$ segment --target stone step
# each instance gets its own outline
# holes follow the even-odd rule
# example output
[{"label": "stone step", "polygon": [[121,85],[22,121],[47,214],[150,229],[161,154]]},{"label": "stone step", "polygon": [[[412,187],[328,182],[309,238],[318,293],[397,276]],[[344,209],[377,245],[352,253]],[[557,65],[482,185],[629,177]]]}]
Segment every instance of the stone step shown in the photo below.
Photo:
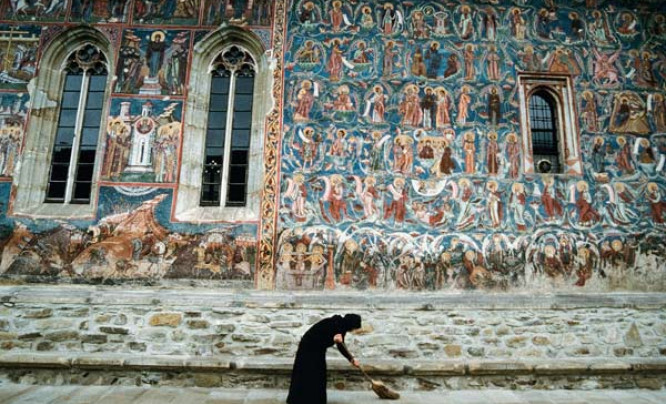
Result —
[{"label": "stone step", "polygon": [[[0,402],[7,404],[39,404],[47,402],[55,403],[66,402],[72,404],[84,403],[109,404],[197,403],[220,404],[281,404],[285,402],[287,392],[283,390],[255,389],[251,390],[231,389],[176,388],[170,387],[86,386],[34,386],[15,384],[0,385]],[[558,390],[542,391],[513,391],[492,389],[483,391],[417,392],[401,392],[401,399],[392,402],[398,404],[444,404],[484,404],[491,403],[514,404],[540,403],[545,404],[582,404],[586,403],[605,404],[658,404],[666,402],[666,391],[628,390],[605,390],[583,391]],[[355,392],[328,390],[328,404],[375,404],[381,402],[371,391],[359,391]]]},{"label": "stone step", "polygon": [[[194,387],[288,388],[292,364],[291,358],[154,356],[146,355],[90,354],[23,354],[5,354],[0,356],[0,382],[23,383],[46,385],[152,385]],[[523,361],[517,360],[506,361],[488,360],[425,361],[369,360],[363,364],[372,376],[395,388],[405,391],[415,391],[426,389],[443,391],[502,387],[516,389],[560,388],[565,389],[644,388],[658,390],[663,388],[666,381],[666,360],[649,358],[629,358],[609,361],[604,359]],[[329,385],[346,390],[363,390],[368,385],[358,372],[344,360],[329,360]]]},{"label": "stone step", "polygon": [[[431,361],[417,360],[373,360],[363,361],[364,367],[369,374],[390,376],[411,375],[432,375],[453,376],[476,375],[507,375],[536,374],[551,375],[586,374],[639,373],[662,374],[666,373],[666,359],[630,357],[619,359],[596,358],[557,360],[448,360]],[[108,370],[177,371],[238,371],[262,373],[290,373],[293,363],[293,358],[212,356],[174,356],[119,354],[68,354],[46,353],[7,353],[0,356],[0,368],[47,368],[51,369],[66,368],[89,370],[97,369]],[[348,373],[356,371],[345,360],[333,359],[328,361],[328,370],[335,372]]]}]

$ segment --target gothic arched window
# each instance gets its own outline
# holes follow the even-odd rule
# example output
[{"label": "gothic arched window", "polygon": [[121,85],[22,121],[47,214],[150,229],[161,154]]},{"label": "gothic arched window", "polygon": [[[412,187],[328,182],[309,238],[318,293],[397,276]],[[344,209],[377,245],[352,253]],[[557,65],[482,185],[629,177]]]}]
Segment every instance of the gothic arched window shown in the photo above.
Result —
[{"label": "gothic arched window", "polygon": [[55,140],[52,149],[50,170],[45,199],[46,203],[59,203],[88,204],[90,201],[98,141],[100,131],[108,71],[105,55],[92,45],[88,44],[73,52],[67,60],[66,71]]},{"label": "gothic arched window", "polygon": [[201,190],[200,206],[242,207],[246,205],[247,195],[249,155],[252,125],[255,71],[255,63],[250,54],[238,46],[232,46],[222,52],[214,62],[211,81],[205,151]]},{"label": "gothic arched window", "polygon": [[15,194],[11,208],[11,214],[35,217],[56,218],[61,217],[87,219],[94,217],[99,193],[99,175],[103,145],[100,139],[108,113],[111,77],[108,73],[114,70],[111,43],[102,32],[88,26],[78,26],[60,33],[45,47],[41,57],[30,100],[31,111],[20,161],[20,168],[14,178]]},{"label": "gothic arched window", "polygon": [[269,58],[259,38],[252,33],[236,27],[224,27],[209,34],[194,46],[189,82],[194,83],[189,88],[185,111],[181,168],[176,192],[174,217],[176,221],[199,223],[230,222],[256,222],[260,217],[260,205],[264,168],[263,159],[264,123],[267,115],[274,104],[272,98],[273,79]]}]

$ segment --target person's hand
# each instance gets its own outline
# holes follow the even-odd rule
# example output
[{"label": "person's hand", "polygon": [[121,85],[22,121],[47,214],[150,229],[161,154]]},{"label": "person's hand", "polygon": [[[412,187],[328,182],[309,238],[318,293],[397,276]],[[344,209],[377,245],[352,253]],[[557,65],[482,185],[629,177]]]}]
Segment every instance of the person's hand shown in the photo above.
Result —
[{"label": "person's hand", "polygon": [[342,335],[343,334],[336,334],[333,338],[334,342],[337,343],[343,343],[344,341]]},{"label": "person's hand", "polygon": [[351,363],[354,367],[359,368],[360,368],[360,361],[358,359],[354,358]]}]

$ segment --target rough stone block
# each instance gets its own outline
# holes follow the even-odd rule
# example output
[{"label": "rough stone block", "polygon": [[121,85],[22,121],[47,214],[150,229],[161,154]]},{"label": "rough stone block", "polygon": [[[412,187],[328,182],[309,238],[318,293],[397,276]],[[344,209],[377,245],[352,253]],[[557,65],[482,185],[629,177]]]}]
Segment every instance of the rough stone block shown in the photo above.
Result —
[{"label": "rough stone block", "polygon": [[256,335],[246,334],[233,334],[231,338],[232,338],[232,340],[236,342],[251,343],[258,343],[262,341],[262,338]]},{"label": "rough stone block", "polygon": [[123,335],[127,335],[130,331],[126,328],[118,327],[103,326],[99,328],[100,332],[108,334]]},{"label": "rough stone block", "polygon": [[235,331],[236,327],[235,325],[231,324],[219,324],[215,326],[215,329],[216,333],[223,334],[229,334]]},{"label": "rough stone block", "polygon": [[149,323],[152,326],[162,326],[175,327],[179,326],[182,320],[182,314],[178,313],[158,313],[160,314],[155,314],[150,318]]},{"label": "rough stone block", "polygon": [[54,349],[54,345],[52,342],[48,341],[40,341],[42,342],[37,343],[35,347],[36,351],[50,351]]},{"label": "rough stone block", "polygon": [[190,357],[185,359],[184,364],[187,369],[194,371],[226,371],[232,369],[232,363],[229,359],[225,358],[217,357]]},{"label": "rough stone block", "polygon": [[81,341],[82,343],[95,344],[103,344],[107,343],[108,339],[107,335],[97,334],[88,334],[82,336]]},{"label": "rough stone block", "polygon": [[461,345],[453,344],[449,344],[444,347],[444,351],[448,357],[458,357],[462,355],[462,347]]},{"label": "rough stone block", "polygon": [[[30,333],[19,335],[18,339],[21,340],[32,340],[43,337],[42,336],[42,334],[38,332],[32,332],[34,333]],[[1,335],[0,338],[1,339],[2,339]]]},{"label": "rough stone block", "polygon": [[193,329],[204,329],[208,328],[210,325],[209,321],[203,320],[188,320],[186,324],[188,328]]},{"label": "rough stone block", "polygon": [[32,310],[25,312],[22,317],[25,318],[35,319],[39,319],[51,317],[53,313],[52,309],[48,308],[42,308],[44,309]]},{"label": "rough stone block", "polygon": [[638,347],[643,346],[643,342],[641,338],[641,335],[636,323],[632,323],[631,327],[625,335],[625,344],[630,347]]},{"label": "rough stone block", "polygon": [[79,339],[79,333],[75,331],[70,331],[64,330],[66,331],[58,331],[51,333],[46,334],[44,337],[46,339],[55,342],[60,342],[74,340]]},{"label": "rough stone block", "polygon": [[11,332],[0,332],[0,341],[4,341],[13,340],[17,338],[19,336],[15,333]]}]

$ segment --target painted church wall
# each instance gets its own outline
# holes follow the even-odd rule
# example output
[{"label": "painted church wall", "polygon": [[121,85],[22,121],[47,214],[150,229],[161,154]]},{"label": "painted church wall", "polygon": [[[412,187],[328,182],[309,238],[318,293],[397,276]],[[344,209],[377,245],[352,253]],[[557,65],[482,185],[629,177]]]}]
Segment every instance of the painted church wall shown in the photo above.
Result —
[{"label": "painted church wall", "polygon": [[[173,1],[159,2],[112,0],[93,1],[73,0],[46,2],[3,2],[0,14],[0,155],[0,236],[2,248],[0,275],[16,281],[109,284],[121,282],[151,285],[162,282],[242,287],[254,287],[258,231],[257,222],[229,222],[221,218],[218,223],[199,225],[174,221],[172,212],[180,167],[184,108],[188,93],[189,64],[193,47],[222,23],[242,26],[259,37],[266,47],[270,47],[273,2],[253,1]],[[100,140],[103,144],[99,177],[100,190],[94,217],[83,220],[60,220],[39,219],[11,212],[13,177],[20,168],[20,150],[29,124],[31,81],[38,73],[40,55],[59,35],[80,22],[93,24],[110,41],[112,53],[106,56],[118,68],[110,74],[113,78],[107,118],[103,119]]]},{"label": "painted church wall", "polygon": [[[282,184],[276,285],[286,289],[332,289],[337,288],[419,290],[530,290],[549,288],[567,291],[629,289],[664,290],[664,252],[666,127],[665,70],[666,9],[658,3],[595,1],[348,2],[294,0],[288,19],[282,154]],[[575,131],[582,156],[582,174],[525,174],[525,149],[522,137],[518,74],[530,71],[531,77],[555,73],[573,76],[578,121]]]},{"label": "painted church wall", "polygon": [[[435,2],[293,0],[288,2],[199,0],[154,2],[121,0],[95,1],[75,0],[46,2],[6,1],[0,12],[0,234],[3,251],[0,274],[19,281],[90,283],[134,282],[148,284],[191,281],[202,285],[268,286],[256,280],[269,270],[268,287],[291,290],[530,290],[595,291],[618,290],[661,290],[665,289],[666,146],[666,11],[658,1],[457,1]],[[260,222],[183,223],[174,220],[188,92],[192,54],[198,43],[223,23],[243,27],[259,37],[274,59],[276,110],[266,120],[264,180],[277,194],[264,193]],[[103,121],[100,190],[94,217],[83,220],[48,220],[14,214],[12,207],[15,174],[20,168],[20,149],[30,122],[30,82],[38,73],[41,53],[59,34],[80,23],[90,23],[110,40],[114,67],[108,117]],[[531,153],[523,142],[518,75],[527,72],[533,75],[562,74],[572,76],[576,114],[575,129],[580,174],[543,175],[524,172]]]}]

